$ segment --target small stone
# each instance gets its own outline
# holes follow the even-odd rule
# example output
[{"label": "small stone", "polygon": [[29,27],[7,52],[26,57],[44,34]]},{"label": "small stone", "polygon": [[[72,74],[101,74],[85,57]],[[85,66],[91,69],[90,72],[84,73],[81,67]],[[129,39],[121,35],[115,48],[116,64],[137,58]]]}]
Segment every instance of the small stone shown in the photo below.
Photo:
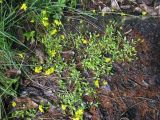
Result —
[{"label": "small stone", "polygon": [[54,96],[53,95],[53,93],[50,89],[49,91],[45,91],[44,94],[48,97]]},{"label": "small stone", "polygon": [[139,7],[135,7],[134,10],[135,12],[142,13],[142,9]]},{"label": "small stone", "polygon": [[121,5],[120,8],[123,9],[131,9],[131,5]]},{"label": "small stone", "polygon": [[160,14],[160,5],[156,7],[155,6],[155,10],[159,16]]},{"label": "small stone", "polygon": [[111,12],[111,9],[108,7],[104,7],[102,10],[102,14],[104,14],[108,12]]},{"label": "small stone", "polygon": [[111,0],[111,8],[114,10],[120,10],[120,8],[116,0]]},{"label": "small stone", "polygon": [[144,79],[142,82],[142,86],[143,85],[146,87],[150,86],[149,85]]},{"label": "small stone", "polygon": [[89,118],[89,120],[92,119],[92,115],[87,112],[84,113],[84,118],[88,120]]}]

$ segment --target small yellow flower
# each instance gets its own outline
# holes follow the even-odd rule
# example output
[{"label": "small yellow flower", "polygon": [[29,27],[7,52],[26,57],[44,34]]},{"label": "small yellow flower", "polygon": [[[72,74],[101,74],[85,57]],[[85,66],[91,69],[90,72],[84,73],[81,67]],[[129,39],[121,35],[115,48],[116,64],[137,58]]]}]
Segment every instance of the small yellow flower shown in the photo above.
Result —
[{"label": "small yellow flower", "polygon": [[72,20],[69,18],[67,18],[67,21],[70,22]]},{"label": "small yellow flower", "polygon": [[48,17],[43,17],[42,19],[42,23],[45,27],[49,26]]},{"label": "small yellow flower", "polygon": [[44,21],[48,21],[48,17],[44,17],[42,18]]},{"label": "small yellow flower", "polygon": [[63,40],[66,38],[64,37],[66,36],[62,35],[59,37]]},{"label": "small yellow flower", "polygon": [[75,118],[74,116],[73,120],[78,120],[82,119],[84,112],[84,110],[82,109],[78,109],[75,113]]},{"label": "small yellow flower", "polygon": [[20,8],[22,10],[26,11],[27,9],[27,5],[24,3],[23,3]]},{"label": "small yellow flower", "polygon": [[107,63],[111,62],[111,58],[105,58],[105,62]]},{"label": "small yellow flower", "polygon": [[61,107],[62,110],[65,111],[67,107],[67,105],[62,104]]},{"label": "small yellow flower", "polygon": [[49,26],[49,22],[48,21],[42,20],[42,24],[46,27]]},{"label": "small yellow flower", "polygon": [[80,24],[84,23],[83,22],[83,20],[80,20]]},{"label": "small yellow flower", "polygon": [[24,54],[22,53],[20,53],[18,54],[19,58],[24,59]]},{"label": "small yellow flower", "polygon": [[55,70],[54,67],[51,67],[45,71],[45,75],[49,75],[53,73],[54,73]]},{"label": "small yellow flower", "polygon": [[50,31],[50,35],[54,35],[57,34],[58,30],[57,32],[57,29],[54,29]]},{"label": "small yellow flower", "polygon": [[72,120],[80,120],[80,118],[72,118]]},{"label": "small yellow flower", "polygon": [[107,81],[103,81],[103,85],[105,86],[109,84],[108,83]]},{"label": "small yellow flower", "polygon": [[135,52],[136,52],[136,51],[135,47],[132,47],[132,51]]},{"label": "small yellow flower", "polygon": [[38,107],[40,112],[43,113],[44,113],[44,110],[42,105],[38,105],[40,106]]},{"label": "small yellow flower", "polygon": [[30,22],[33,23],[35,22],[33,18]]},{"label": "small yellow flower", "polygon": [[58,26],[62,25],[61,21],[57,20],[54,20],[54,24],[57,26]]},{"label": "small yellow flower", "polygon": [[142,13],[143,16],[147,15],[147,13],[148,12],[144,11]]},{"label": "small yellow flower", "polygon": [[98,78],[97,80],[95,80],[94,84],[98,89],[100,87]]},{"label": "small yellow flower", "polygon": [[121,25],[120,27],[121,31],[123,28]]},{"label": "small yellow flower", "polygon": [[105,16],[105,12],[102,12],[101,16],[102,14],[103,18]]},{"label": "small yellow flower", "polygon": [[16,105],[17,105],[15,101],[12,102],[12,107],[16,107]]},{"label": "small yellow flower", "polygon": [[39,66],[35,67],[34,71],[36,72],[34,73],[40,73],[42,70],[42,66]]},{"label": "small yellow flower", "polygon": [[95,35],[95,37],[99,37],[101,35],[99,33]]},{"label": "small yellow flower", "polygon": [[127,15],[123,12],[119,14],[122,16],[126,16]]},{"label": "small yellow flower", "polygon": [[47,13],[47,11],[46,10],[42,10],[41,12],[44,17]]},{"label": "small yellow flower", "polygon": [[96,10],[94,9],[91,11],[94,13],[96,13]]},{"label": "small yellow flower", "polygon": [[56,51],[54,50],[49,50],[49,54],[51,57],[55,57],[56,53]]},{"label": "small yellow flower", "polygon": [[82,39],[82,43],[85,44],[89,43],[88,42],[86,39]]}]

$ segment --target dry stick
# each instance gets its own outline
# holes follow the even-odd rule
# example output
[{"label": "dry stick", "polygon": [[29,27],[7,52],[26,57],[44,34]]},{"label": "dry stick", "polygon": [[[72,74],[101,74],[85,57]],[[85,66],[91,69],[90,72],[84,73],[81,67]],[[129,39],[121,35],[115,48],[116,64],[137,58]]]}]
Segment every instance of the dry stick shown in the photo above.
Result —
[{"label": "dry stick", "polygon": [[128,109],[128,105],[126,104],[125,103],[123,98],[121,96],[123,95],[120,95],[120,92],[118,87],[116,83],[116,85],[117,89],[120,96],[120,98],[124,105],[127,106]]},{"label": "dry stick", "polygon": [[[129,109],[131,109],[132,108],[145,101],[146,100],[143,100],[129,107],[128,110],[125,111],[125,112],[124,112],[120,115],[123,116]],[[156,110],[157,110],[157,109],[156,108]]]}]

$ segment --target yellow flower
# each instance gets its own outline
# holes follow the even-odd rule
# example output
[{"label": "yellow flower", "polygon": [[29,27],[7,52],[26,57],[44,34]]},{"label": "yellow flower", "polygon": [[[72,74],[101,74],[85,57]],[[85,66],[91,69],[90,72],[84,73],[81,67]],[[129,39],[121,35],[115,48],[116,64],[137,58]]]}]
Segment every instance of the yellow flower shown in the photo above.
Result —
[{"label": "yellow flower", "polygon": [[67,105],[62,104],[61,107],[62,110],[65,111],[67,107]]},{"label": "yellow flower", "polygon": [[84,111],[83,109],[78,109],[75,113],[75,118],[74,116],[73,120],[79,120],[83,117]]},{"label": "yellow flower", "polygon": [[43,16],[44,14],[44,17],[47,13],[47,11],[46,10],[42,10],[41,12]]},{"label": "yellow flower", "polygon": [[45,27],[49,26],[48,18],[47,17],[43,17],[42,19],[42,23]]},{"label": "yellow flower", "polygon": [[105,62],[108,63],[111,61],[111,58],[105,58]]},{"label": "yellow flower", "polygon": [[80,118],[72,118],[72,120],[80,120]]},{"label": "yellow flower", "polygon": [[35,22],[33,18],[30,22],[33,23]]},{"label": "yellow flower", "polygon": [[101,35],[99,33],[95,35],[95,37],[99,37]]},{"label": "yellow flower", "polygon": [[35,67],[34,71],[36,72],[34,73],[40,73],[42,70],[42,66],[39,66]]},{"label": "yellow flower", "polygon": [[58,32],[57,29],[54,29],[50,31],[50,35],[54,35]]},{"label": "yellow flower", "polygon": [[122,13],[119,14],[122,16],[126,16],[126,14],[122,12]]},{"label": "yellow flower", "polygon": [[105,86],[109,84],[108,83],[107,81],[103,81],[103,85]]},{"label": "yellow flower", "polygon": [[57,20],[54,20],[54,24],[57,26],[58,26],[62,25],[61,21]]},{"label": "yellow flower", "polygon": [[103,18],[105,15],[105,13],[103,11],[102,14]]},{"label": "yellow flower", "polygon": [[56,53],[56,51],[54,50],[49,50],[49,54],[51,57],[55,57]]},{"label": "yellow flower", "polygon": [[94,84],[98,89],[100,87],[98,78],[97,80],[95,80]]},{"label": "yellow flower", "polygon": [[80,24],[84,23],[83,22],[83,20],[80,20]]},{"label": "yellow flower", "polygon": [[44,17],[42,18],[44,21],[48,21],[48,17]]},{"label": "yellow flower", "polygon": [[82,39],[82,43],[85,44],[89,43],[88,42],[86,39]]},{"label": "yellow flower", "polygon": [[44,113],[43,106],[42,105],[38,105],[40,106],[38,107],[40,112]]},{"label": "yellow flower", "polygon": [[147,15],[147,13],[148,12],[144,11],[142,13],[143,16]]},{"label": "yellow flower", "polygon": [[18,54],[19,58],[24,59],[24,54],[22,53],[20,53]]},{"label": "yellow flower", "polygon": [[17,105],[15,101],[12,102],[12,107],[16,107],[16,105]]},{"label": "yellow flower", "polygon": [[62,35],[60,36],[63,41],[65,38],[65,37],[66,36]]},{"label": "yellow flower", "polygon": [[23,3],[20,8],[22,10],[26,11],[27,9],[27,5],[24,3]]},{"label": "yellow flower", "polygon": [[123,28],[121,25],[120,27],[121,31]]},{"label": "yellow flower", "polygon": [[54,67],[51,67],[45,71],[45,75],[49,75],[53,73],[54,73],[55,70]]},{"label": "yellow flower", "polygon": [[42,23],[45,27],[49,26],[49,22],[44,20],[43,19]]},{"label": "yellow flower", "polygon": [[94,13],[96,13],[96,10],[94,9],[91,11]]}]

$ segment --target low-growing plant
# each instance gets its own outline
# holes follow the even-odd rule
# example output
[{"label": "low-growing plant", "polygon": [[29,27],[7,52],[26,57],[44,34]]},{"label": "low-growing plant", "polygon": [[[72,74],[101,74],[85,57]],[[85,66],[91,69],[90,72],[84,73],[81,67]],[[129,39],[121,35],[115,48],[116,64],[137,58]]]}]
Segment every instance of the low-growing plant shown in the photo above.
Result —
[{"label": "low-growing plant", "polygon": [[130,40],[132,41],[128,41],[126,37],[124,36],[120,30],[116,30],[116,23],[114,22],[107,25],[106,28],[105,34],[101,37],[97,38],[95,34],[93,32],[93,35],[90,35],[90,37],[86,44],[85,51],[86,54],[85,57],[82,62],[84,67],[86,70],[89,69],[95,71],[96,76],[99,77],[100,75],[107,74],[114,74],[111,72],[112,68],[112,63],[115,62],[119,62],[130,61],[134,59],[136,55],[136,52],[135,47],[136,41]]},{"label": "low-growing plant", "polygon": [[12,116],[11,114],[12,118],[20,119],[24,119],[24,118],[28,120],[30,120],[34,118],[35,118],[36,114],[37,111],[34,109],[30,109],[26,110],[17,110],[13,112],[12,111]]},{"label": "low-growing plant", "polygon": [[59,82],[60,88],[62,92],[63,93],[59,93],[59,97],[61,98],[61,107],[64,111],[68,110],[72,116],[77,117],[79,117],[79,119],[82,119],[83,115],[83,114],[79,116],[76,116],[77,112],[77,111],[81,110],[84,111],[86,109],[87,105],[88,104],[83,101],[83,95],[89,95],[93,96],[95,91],[94,90],[90,85],[86,79],[82,77],[80,72],[77,70],[76,69],[75,65],[73,65],[73,66],[69,68],[71,70],[70,77],[69,79],[62,80]]}]

